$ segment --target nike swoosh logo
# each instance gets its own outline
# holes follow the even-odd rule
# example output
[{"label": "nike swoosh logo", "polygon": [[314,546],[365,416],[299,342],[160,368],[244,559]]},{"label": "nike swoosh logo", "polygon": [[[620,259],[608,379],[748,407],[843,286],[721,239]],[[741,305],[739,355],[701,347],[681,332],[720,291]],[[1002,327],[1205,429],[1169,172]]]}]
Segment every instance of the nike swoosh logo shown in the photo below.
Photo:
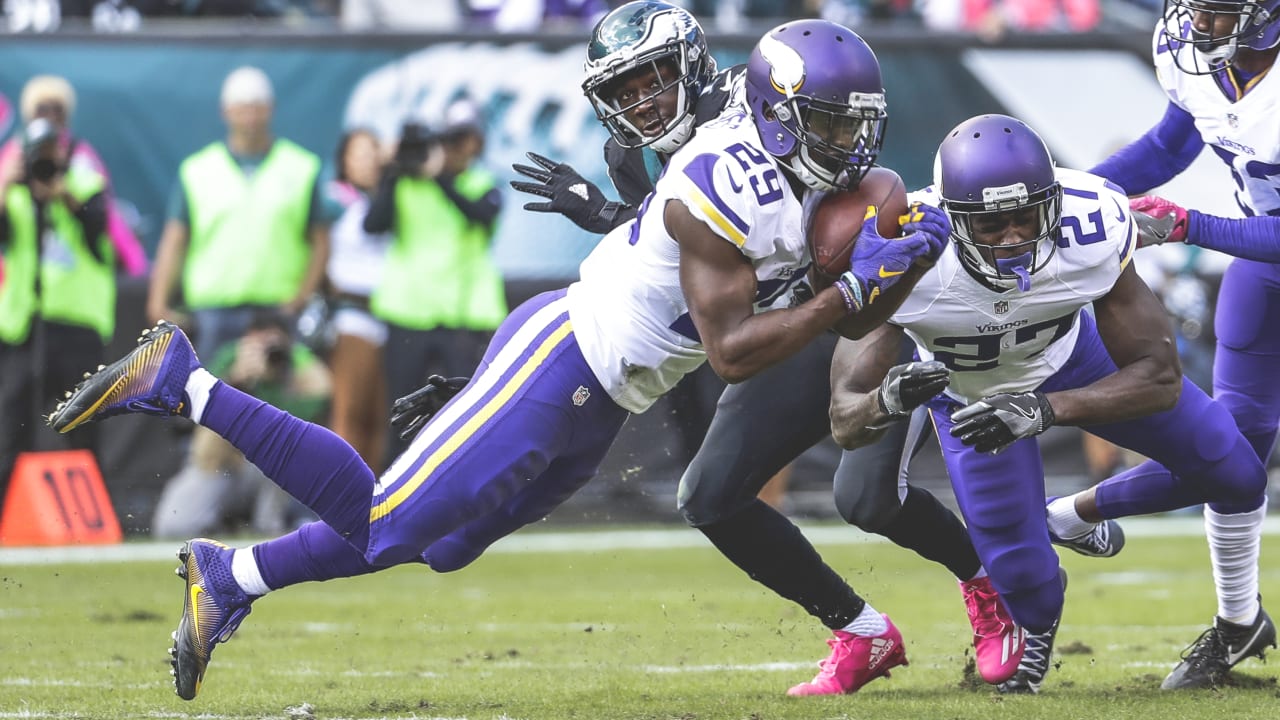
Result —
[{"label": "nike swoosh logo", "polygon": [[1020,406],[1016,405],[1012,405],[1012,410],[1021,416],[1029,420],[1035,419],[1035,413]]},{"label": "nike swoosh logo", "polygon": [[729,175],[729,179],[728,181],[735,194],[740,194],[742,190],[743,186],[734,181],[733,175]]},{"label": "nike swoosh logo", "polygon": [[888,271],[885,266],[882,265],[879,269],[879,278],[887,278],[896,276],[904,274],[905,271]]},{"label": "nike swoosh logo", "polygon": [[1113,197],[1113,202],[1115,202],[1118,215],[1116,219],[1122,222],[1126,220],[1126,215],[1118,200]]},{"label": "nike swoosh logo", "polygon": [[1228,645],[1227,662],[1229,667],[1233,667],[1247,657],[1258,653],[1255,651],[1251,653],[1246,652],[1265,630],[1266,626],[1264,623],[1259,623],[1257,628],[1251,637],[1239,646],[1243,649],[1239,651],[1234,651]]},{"label": "nike swoosh logo", "polygon": [[198,616],[198,595],[204,591],[199,585],[192,585],[190,589],[190,598],[192,623],[196,637],[197,643],[201,642],[200,635],[200,626]]}]

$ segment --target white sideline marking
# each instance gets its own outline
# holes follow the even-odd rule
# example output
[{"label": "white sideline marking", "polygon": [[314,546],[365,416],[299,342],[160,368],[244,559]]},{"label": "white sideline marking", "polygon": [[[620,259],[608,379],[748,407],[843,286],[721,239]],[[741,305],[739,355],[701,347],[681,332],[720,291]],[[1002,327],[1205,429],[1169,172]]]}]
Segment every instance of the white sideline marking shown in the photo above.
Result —
[{"label": "white sideline marking", "polygon": [[[517,533],[498,542],[487,551],[491,554],[560,553],[698,548],[712,547],[702,534],[690,528],[678,526],[636,530],[609,530]],[[176,541],[142,541],[105,546],[81,546],[26,548],[0,548],[0,565],[30,565],[172,560],[183,543]],[[1127,518],[1121,520],[1126,536],[1131,538],[1204,536],[1203,519],[1197,515],[1151,518]],[[800,524],[805,536],[817,546],[839,546],[889,542],[881,536],[868,534],[844,524]],[[1280,514],[1265,517],[1262,532],[1268,535],[1280,534]],[[252,542],[246,540],[236,544],[243,546]]]}]

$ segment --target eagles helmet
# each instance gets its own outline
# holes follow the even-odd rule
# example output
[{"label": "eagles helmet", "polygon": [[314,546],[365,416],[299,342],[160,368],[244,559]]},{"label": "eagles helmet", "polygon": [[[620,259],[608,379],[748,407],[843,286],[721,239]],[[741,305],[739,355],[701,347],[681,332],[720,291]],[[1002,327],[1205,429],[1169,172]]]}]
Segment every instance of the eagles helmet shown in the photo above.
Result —
[{"label": "eagles helmet", "polygon": [[[716,74],[716,63],[709,53],[704,33],[693,15],[680,7],[656,0],[640,0],[622,5],[602,18],[593,31],[587,50],[583,91],[594,107],[597,117],[623,148],[651,147],[656,151],[670,155],[693,135],[696,100]],[[614,83],[633,71],[652,68],[662,84],[661,66],[669,63],[678,70],[678,77],[628,105],[619,105],[613,96]],[[674,117],[662,119],[664,125],[660,134],[649,138],[626,117],[626,113],[661,93],[670,91],[678,92],[676,110]]]},{"label": "eagles helmet", "polygon": [[[1280,42],[1280,0],[1165,0],[1160,42],[1168,48],[1177,67],[1185,73],[1196,75],[1212,74],[1231,65],[1240,47],[1261,51],[1276,47]],[[1226,16],[1231,19],[1230,27],[1218,36],[1214,30]],[[1203,29],[1197,28],[1196,18]]]},{"label": "eagles helmet", "polygon": [[823,191],[856,187],[875,162],[883,144],[887,120],[886,103],[878,60],[868,45],[854,31],[828,20],[808,19],[781,24],[763,36],[749,57],[745,83],[748,104],[765,150],[783,162],[807,187]]},{"label": "eagles helmet", "polygon": [[[981,115],[963,122],[949,133],[940,145],[935,159],[934,184],[953,226],[952,234],[962,263],[971,271],[1000,287],[1030,290],[1031,275],[1045,267],[1056,250],[1062,216],[1062,189],[1056,177],[1055,165],[1045,143],[1037,133],[1023,122],[1005,115]],[[975,241],[975,221],[1008,212],[1034,212],[1038,228],[1034,238],[1018,243],[994,246]]]}]

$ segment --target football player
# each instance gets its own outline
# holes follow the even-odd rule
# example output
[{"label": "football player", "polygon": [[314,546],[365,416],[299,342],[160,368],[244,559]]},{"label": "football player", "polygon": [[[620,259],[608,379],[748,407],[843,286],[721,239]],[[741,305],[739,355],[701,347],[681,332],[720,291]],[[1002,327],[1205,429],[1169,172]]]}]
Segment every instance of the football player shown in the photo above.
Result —
[{"label": "football player", "polygon": [[[214,647],[233,634],[260,596],[302,582],[357,576],[405,563],[424,563],[440,573],[458,569],[475,559],[470,533],[482,537],[541,519],[590,479],[629,413],[644,411],[689,371],[707,360],[721,377],[736,383],[772,366],[836,324],[853,337],[869,331],[901,300],[909,268],[940,253],[947,238],[925,219],[906,225],[907,237],[889,241],[863,229],[848,272],[808,300],[790,307],[789,289],[805,275],[810,259],[802,230],[803,200],[812,190],[848,187],[870,167],[866,148],[883,121],[883,98],[876,58],[857,34],[834,23],[815,20],[789,23],[763,37],[752,55],[771,59],[750,66],[747,82],[775,83],[830,99],[812,101],[789,143],[764,142],[780,129],[774,113],[727,115],[705,126],[672,159],[634,221],[611,231],[581,265],[579,280],[563,290],[544,293],[518,307],[498,330],[475,377],[416,437],[385,473],[377,478],[348,444],[322,427],[305,423],[226,384],[202,368],[182,330],[166,322],[145,333],[134,351],[83,381],[48,419],[62,433],[94,420],[126,412],[186,416],[224,436],[269,477],[322,518],[283,537],[238,550],[204,538],[188,541],[179,556],[186,587],[183,612],[171,651],[176,691],[184,700],[196,697]],[[854,595],[863,671],[874,677],[904,660],[900,636],[886,618]]]},{"label": "football player", "polygon": [[[682,515],[750,576],[810,611],[836,633],[832,653],[846,664],[859,662],[859,654],[846,652],[855,637],[843,631],[859,610],[852,590],[783,514],[757,499],[762,486],[807,449],[829,435],[830,366],[837,335],[827,332],[778,365],[724,391],[700,447],[682,479],[678,495]],[[653,0],[642,0],[624,5],[604,18],[594,31],[588,49],[586,93],[611,136],[604,149],[610,175],[624,202],[613,202],[570,167],[530,153],[537,167],[516,164],[515,169],[537,182],[515,181],[511,186],[549,199],[524,205],[528,210],[560,212],[587,231],[603,232],[631,218],[673,151],[690,139],[696,128],[725,111],[741,111],[745,64],[717,73],[698,23],[686,10]],[[1018,668],[1024,635],[1009,619],[985,575],[960,520],[926,490],[911,487],[903,497],[897,493],[898,466],[906,436],[906,424],[892,428],[876,445],[858,451],[849,464],[865,482],[847,482],[838,502],[849,507],[853,523],[947,566],[959,580],[972,625],[980,674],[993,683],[1006,679]],[[466,379],[434,377],[423,389],[397,403],[392,426],[414,434]],[[841,662],[827,662],[822,676],[792,688],[794,694],[848,693],[856,690]],[[507,533],[495,525],[487,537],[469,534],[475,554]],[[704,383],[703,368],[685,377]],[[914,346],[904,341],[907,360]],[[767,102],[786,102],[781,93]]]},{"label": "football player", "polygon": [[[845,448],[873,441],[885,424],[907,417],[890,402],[904,392],[893,380],[911,368],[890,368],[892,354],[876,348],[895,347],[902,332],[914,339],[921,361],[942,363],[951,373],[945,393],[924,401],[935,427],[959,506],[978,554],[1015,621],[1051,641],[1062,609],[1064,582],[1051,540],[1090,555],[1112,555],[1119,540],[1104,529],[1103,519],[1165,511],[1211,501],[1238,502],[1256,496],[1266,485],[1266,471],[1227,410],[1182,377],[1165,310],[1130,265],[1138,234],[1124,193],[1098,175],[1056,168],[1044,143],[1032,129],[1012,117],[988,115],[969,119],[946,136],[937,153],[934,185],[919,193],[924,202],[939,202],[952,220],[954,252],[945,252],[885,325],[857,344],[842,342],[833,365],[832,430]],[[1054,425],[1073,425],[1160,462],[1174,474],[1134,474],[1110,479],[1082,495],[1069,518],[1050,505],[1047,532],[1043,468],[1035,437]],[[1046,647],[1034,673],[1020,671],[1011,682],[1036,692],[1049,661]],[[882,391],[867,380],[885,378]]]},{"label": "football player", "polygon": [[[1280,244],[1280,189],[1275,180],[1280,167],[1280,82],[1269,74],[1280,51],[1280,0],[1203,2],[1168,0],[1154,36],[1153,53],[1157,76],[1170,100],[1163,118],[1151,130],[1092,169],[1137,196],[1163,184],[1187,168],[1207,144],[1228,167],[1236,183],[1235,198],[1245,218],[1228,219],[1185,209],[1158,197],[1139,197],[1131,201],[1143,243],[1184,242],[1237,256],[1224,275],[1217,300],[1213,395],[1229,411],[1264,465],[1273,450],[1280,418],[1280,387],[1274,382],[1280,360]],[[1231,667],[1276,645],[1276,626],[1261,605],[1258,589],[1258,563],[1261,527],[1266,511],[1265,487],[1248,497],[1206,504],[1204,514],[1218,604],[1213,624],[1183,653],[1183,659],[1163,681],[1163,689],[1211,687],[1221,684]],[[1169,469],[1148,461],[1121,476],[1168,475]],[[1069,513],[1076,499],[1057,500],[1058,512]]]}]

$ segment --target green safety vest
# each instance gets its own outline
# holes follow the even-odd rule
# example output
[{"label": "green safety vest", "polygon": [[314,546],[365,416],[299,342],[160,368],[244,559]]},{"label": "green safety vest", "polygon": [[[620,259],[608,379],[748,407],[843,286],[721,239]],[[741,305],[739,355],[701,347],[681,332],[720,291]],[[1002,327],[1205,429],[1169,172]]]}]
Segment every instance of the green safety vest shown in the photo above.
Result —
[{"label": "green safety vest", "polygon": [[[494,330],[508,314],[503,279],[491,254],[492,228],[468,220],[433,179],[400,178],[395,187],[396,235],[388,251],[383,278],[371,297],[371,309],[374,315],[397,326],[419,330],[443,327],[476,330]],[[478,167],[460,173],[455,182],[457,192],[468,199],[478,199],[495,186],[493,176]]]},{"label": "green safety vest", "polygon": [[322,163],[316,155],[287,140],[277,139],[257,170],[248,178],[222,142],[215,142],[185,159],[178,174],[189,208],[189,247],[183,270],[184,301],[193,309],[244,305],[278,305],[294,299],[303,280],[311,250],[306,235],[313,189]]},{"label": "green safety vest", "polygon": [[[10,243],[4,254],[4,278],[0,285],[0,341],[14,345],[26,342],[37,307],[35,280],[37,254],[40,259],[40,314],[47,321],[88,328],[97,331],[104,343],[109,341],[114,331],[116,301],[115,260],[114,248],[105,234],[87,241],[81,224],[62,202],[53,202],[46,206],[48,220],[43,244],[38,245],[35,204],[27,186],[15,184],[8,189],[5,206],[10,226]],[[65,179],[68,192],[81,203],[103,191],[106,182],[98,173],[79,167],[71,167]],[[103,261],[99,261],[90,250],[88,242],[96,242]]]}]

